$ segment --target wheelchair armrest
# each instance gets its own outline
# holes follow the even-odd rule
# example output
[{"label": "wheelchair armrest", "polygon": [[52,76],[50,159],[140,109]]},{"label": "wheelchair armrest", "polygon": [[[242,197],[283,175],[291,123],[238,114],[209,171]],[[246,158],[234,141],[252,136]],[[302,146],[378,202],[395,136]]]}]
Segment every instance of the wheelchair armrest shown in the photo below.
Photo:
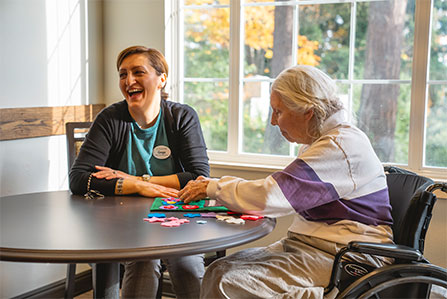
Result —
[{"label": "wheelchair armrest", "polygon": [[334,261],[329,284],[325,289],[325,296],[339,283],[341,273],[343,256],[347,253],[351,252],[355,252],[374,255],[393,258],[399,260],[425,262],[427,262],[420,251],[416,249],[403,245],[379,243],[351,241],[348,245],[339,251],[336,255]]},{"label": "wheelchair armrest", "polygon": [[347,247],[349,251],[362,253],[376,255],[398,259],[410,261],[416,261],[420,262],[425,260],[422,254],[419,250],[404,245],[390,244],[379,243],[365,242],[361,242],[351,241]]}]

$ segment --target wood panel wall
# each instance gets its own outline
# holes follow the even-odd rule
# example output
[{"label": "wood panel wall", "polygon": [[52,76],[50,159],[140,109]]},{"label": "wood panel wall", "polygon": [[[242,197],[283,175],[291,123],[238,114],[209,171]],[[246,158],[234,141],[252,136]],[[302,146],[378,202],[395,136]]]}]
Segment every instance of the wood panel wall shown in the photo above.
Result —
[{"label": "wood panel wall", "polygon": [[0,140],[10,140],[28,138],[48,136],[65,134],[65,122],[75,122],[93,121],[99,111],[106,106],[103,104],[90,104],[92,105],[68,106],[46,107],[14,108],[6,108],[0,109]]}]

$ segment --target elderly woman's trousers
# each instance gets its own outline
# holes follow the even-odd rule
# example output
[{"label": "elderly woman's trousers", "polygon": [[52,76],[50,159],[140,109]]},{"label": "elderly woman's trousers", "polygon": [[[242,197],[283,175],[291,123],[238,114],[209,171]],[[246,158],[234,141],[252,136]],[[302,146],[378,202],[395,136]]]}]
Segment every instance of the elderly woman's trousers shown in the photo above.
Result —
[{"label": "elderly woman's trousers", "polygon": [[[324,298],[324,288],[328,285],[335,254],[346,245],[335,243],[312,237],[297,234],[289,232],[288,237],[281,240],[267,247],[246,249],[218,260],[211,264],[206,271],[202,284],[201,293],[201,298],[235,298],[239,299],[248,298]],[[385,262],[368,256],[349,256],[354,260],[367,263],[376,266],[382,266]],[[334,289],[326,298],[334,298],[338,291]]]}]

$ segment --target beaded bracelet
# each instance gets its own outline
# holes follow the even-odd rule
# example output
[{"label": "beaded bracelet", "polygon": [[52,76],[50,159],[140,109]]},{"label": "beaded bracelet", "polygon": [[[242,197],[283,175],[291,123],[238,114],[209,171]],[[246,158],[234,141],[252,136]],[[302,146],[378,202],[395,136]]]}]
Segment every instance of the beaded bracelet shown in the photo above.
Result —
[{"label": "beaded bracelet", "polygon": [[123,178],[119,178],[117,182],[116,189],[117,194],[121,194],[119,195],[123,194],[123,183],[124,179]]},{"label": "beaded bracelet", "polygon": [[100,191],[94,190],[90,190],[90,186],[93,173],[91,173],[88,179],[87,186],[87,193],[84,194],[85,199],[104,199],[104,195],[99,192]]}]

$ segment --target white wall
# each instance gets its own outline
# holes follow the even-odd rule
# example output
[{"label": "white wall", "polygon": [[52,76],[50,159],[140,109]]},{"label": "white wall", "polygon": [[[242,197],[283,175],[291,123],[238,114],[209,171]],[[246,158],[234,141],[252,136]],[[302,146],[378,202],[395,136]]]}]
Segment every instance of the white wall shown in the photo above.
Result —
[{"label": "white wall", "polygon": [[116,102],[123,99],[118,86],[118,73],[116,67],[116,58],[121,51],[130,46],[139,45],[157,49],[164,53],[164,0],[106,0],[104,4],[104,54],[105,70],[104,79],[105,101],[106,105]]},{"label": "white wall", "polygon": [[[2,91],[0,95],[0,108],[60,106],[67,105],[79,105],[91,103],[103,103],[102,20],[97,18],[102,15],[102,2],[92,0],[86,8],[86,0],[0,0],[0,7],[0,86]],[[68,189],[67,177],[66,146],[65,135],[5,141],[0,141],[0,196],[52,190]],[[66,265],[0,262],[0,298],[9,298],[58,280],[65,277]],[[32,217],[32,211],[24,211],[24,217]],[[85,28],[85,23],[90,23],[88,37]],[[86,19],[86,11],[90,12],[91,19]],[[87,267],[81,265],[81,270]]]}]

